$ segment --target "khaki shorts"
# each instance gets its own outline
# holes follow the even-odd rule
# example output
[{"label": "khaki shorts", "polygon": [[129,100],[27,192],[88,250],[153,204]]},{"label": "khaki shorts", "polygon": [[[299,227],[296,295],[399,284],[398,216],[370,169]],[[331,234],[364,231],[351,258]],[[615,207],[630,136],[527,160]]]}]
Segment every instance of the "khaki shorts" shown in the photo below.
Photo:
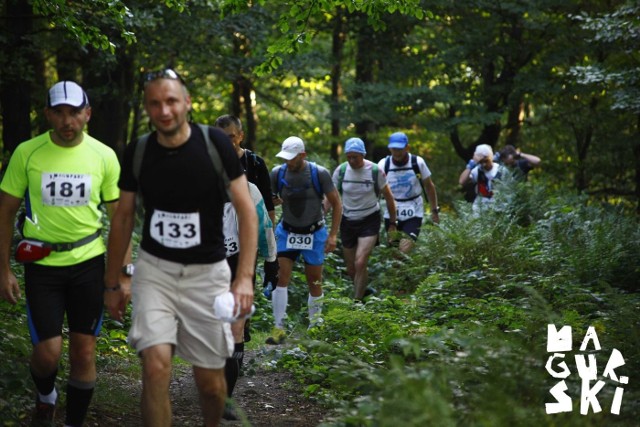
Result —
[{"label": "khaki shorts", "polygon": [[132,302],[133,306],[132,323],[128,338],[129,342],[138,353],[149,347],[162,344],[170,344],[174,346],[175,354],[195,366],[210,369],[219,369],[224,367],[226,359],[232,356],[234,343],[229,323],[214,318],[212,305],[215,297],[229,290],[231,273],[226,260],[211,264],[195,264],[187,265],[163,260],[140,249],[132,284]]}]

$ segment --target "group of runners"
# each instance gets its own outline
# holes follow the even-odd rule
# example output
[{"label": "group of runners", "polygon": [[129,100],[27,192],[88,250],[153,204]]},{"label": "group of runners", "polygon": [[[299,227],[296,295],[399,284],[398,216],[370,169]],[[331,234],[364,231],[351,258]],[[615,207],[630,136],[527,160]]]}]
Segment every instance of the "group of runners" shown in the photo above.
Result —
[{"label": "group of runners", "polygon": [[[400,131],[388,137],[390,154],[376,163],[366,159],[366,146],[360,138],[348,138],[343,149],[347,160],[332,172],[308,159],[304,141],[295,135],[285,139],[276,157],[284,162],[269,171],[263,158],[241,147],[244,137],[240,119],[227,115],[219,117],[213,127],[190,123],[191,99],[185,81],[171,68],[145,74],[144,107],[154,131],[128,144],[121,165],[114,151],[84,132],[92,111],[85,90],[73,81],[58,81],[47,93],[45,115],[52,129],[17,146],[0,183],[0,297],[15,305],[23,295],[10,261],[13,246],[16,260],[23,263],[28,322],[33,348],[29,365],[37,393],[32,425],[53,425],[58,395],[56,380],[63,346],[62,333],[65,314],[69,332],[69,373],[66,388],[65,426],[83,425],[96,383],[95,350],[105,308],[113,319],[121,321],[131,300],[132,314],[128,340],[139,355],[142,365],[141,412],[145,425],[171,426],[169,384],[174,354],[192,364],[205,426],[217,426],[221,418],[237,418],[228,403],[243,364],[244,343],[250,339],[247,322],[253,308],[257,252],[264,258],[264,279],[272,305],[275,326],[266,343],[279,344],[285,340],[288,287],[296,261],[302,257],[308,288],[309,327],[321,323],[323,266],[326,253],[336,250],[339,232],[348,275],[353,280],[355,300],[361,301],[369,293],[367,264],[383,222],[389,239],[404,253],[410,251],[419,235],[427,201],[432,222],[439,223],[437,192],[425,159],[409,152],[408,136]],[[476,163],[482,165],[493,160],[492,153],[480,147],[459,180],[479,180]],[[140,204],[144,209],[141,242],[133,265],[131,238]],[[102,239],[103,205],[110,220],[107,245]],[[12,245],[15,226],[21,234],[21,241]],[[281,204],[282,216],[277,222],[274,209]],[[324,220],[330,214],[330,228]]]}]

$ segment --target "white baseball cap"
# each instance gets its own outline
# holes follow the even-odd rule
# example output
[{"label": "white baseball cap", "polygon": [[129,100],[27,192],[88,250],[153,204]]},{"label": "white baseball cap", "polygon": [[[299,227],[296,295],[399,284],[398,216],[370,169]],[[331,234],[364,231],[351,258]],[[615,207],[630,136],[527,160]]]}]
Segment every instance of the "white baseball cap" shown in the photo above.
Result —
[{"label": "white baseball cap", "polygon": [[47,102],[47,107],[54,107],[60,105],[67,105],[79,108],[89,105],[88,97],[83,89],[76,83],[72,81],[60,81],[51,87],[48,93]]},{"label": "white baseball cap", "polygon": [[291,160],[299,154],[305,153],[305,149],[303,140],[300,137],[291,136],[283,141],[281,151],[275,156],[287,160]]},{"label": "white baseball cap", "polygon": [[486,144],[481,144],[476,147],[475,152],[474,154],[479,155],[483,157],[489,158],[493,158],[493,151],[490,145]]}]

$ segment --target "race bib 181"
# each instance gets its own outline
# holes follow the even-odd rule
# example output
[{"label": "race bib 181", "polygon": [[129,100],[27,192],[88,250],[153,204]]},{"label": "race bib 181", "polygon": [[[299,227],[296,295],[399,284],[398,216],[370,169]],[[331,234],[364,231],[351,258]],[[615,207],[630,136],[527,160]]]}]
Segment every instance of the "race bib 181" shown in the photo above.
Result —
[{"label": "race bib 181", "polygon": [[51,206],[71,207],[78,206],[84,206],[89,203],[91,194],[91,175],[85,174],[61,173],[43,173],[41,179],[41,195],[43,204]]}]

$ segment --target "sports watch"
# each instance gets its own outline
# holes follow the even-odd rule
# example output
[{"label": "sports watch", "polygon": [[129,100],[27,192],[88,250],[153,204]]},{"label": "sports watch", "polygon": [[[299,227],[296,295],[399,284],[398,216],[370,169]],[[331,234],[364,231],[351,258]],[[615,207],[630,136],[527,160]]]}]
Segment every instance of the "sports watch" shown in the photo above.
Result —
[{"label": "sports watch", "polygon": [[124,265],[121,270],[122,274],[128,277],[129,277],[133,276],[135,268],[134,265],[134,264],[129,263],[131,264]]}]

